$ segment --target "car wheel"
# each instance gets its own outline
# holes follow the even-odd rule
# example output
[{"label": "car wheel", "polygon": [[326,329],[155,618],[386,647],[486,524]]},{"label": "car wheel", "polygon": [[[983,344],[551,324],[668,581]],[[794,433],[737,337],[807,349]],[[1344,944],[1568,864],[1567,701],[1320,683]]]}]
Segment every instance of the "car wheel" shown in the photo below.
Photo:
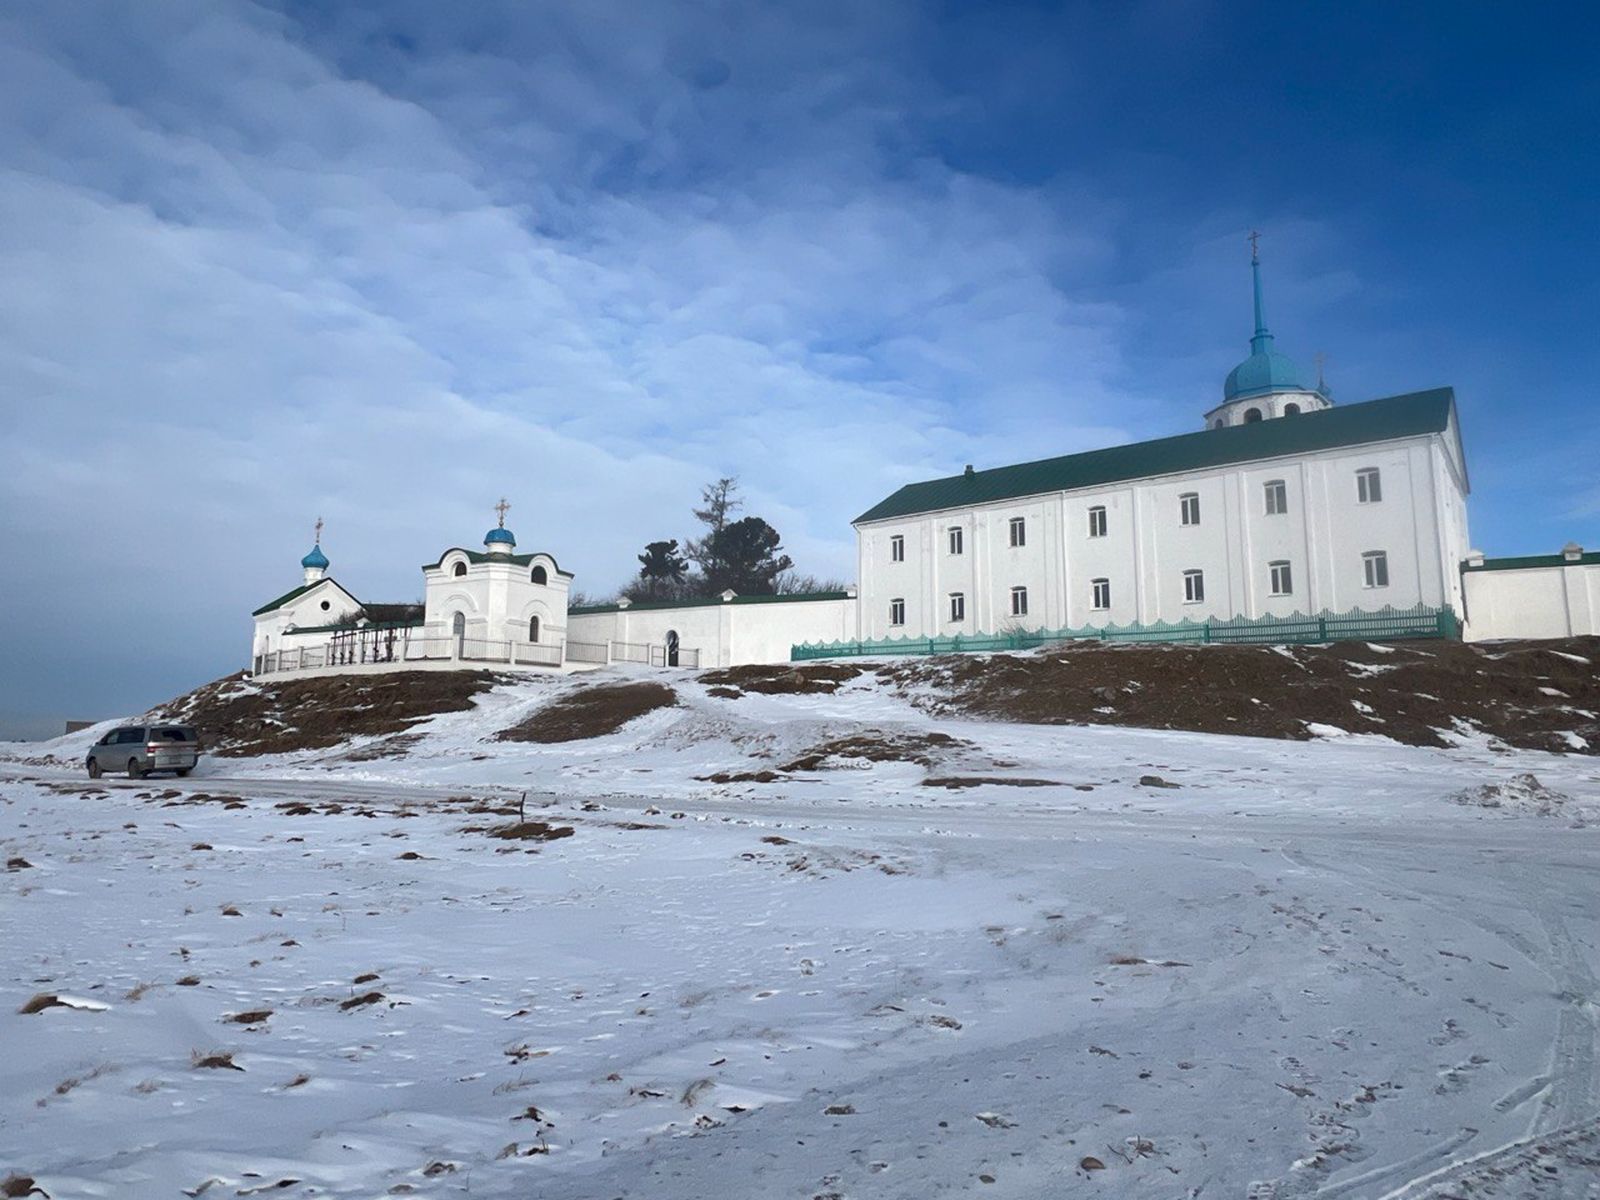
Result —
[{"label": "car wheel", "polygon": [[137,759],[130,758],[127,767],[127,776],[131,779],[140,779],[144,777],[145,773],[141,768]]},{"label": "car wheel", "polygon": [[102,774],[102,769],[97,759],[90,757],[87,763],[87,770],[88,774],[91,779],[99,779]]}]

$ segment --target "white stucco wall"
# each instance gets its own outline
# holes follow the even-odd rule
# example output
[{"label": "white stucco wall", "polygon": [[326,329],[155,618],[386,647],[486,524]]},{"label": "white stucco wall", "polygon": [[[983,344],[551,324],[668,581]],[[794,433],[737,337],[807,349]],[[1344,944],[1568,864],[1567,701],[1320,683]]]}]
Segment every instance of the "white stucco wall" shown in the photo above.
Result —
[{"label": "white stucco wall", "polygon": [[1600,634],[1600,562],[1574,562],[1523,569],[1469,569],[1462,573],[1465,595],[1465,637],[1473,641],[1507,638],[1554,638]]},{"label": "white stucco wall", "polygon": [[617,642],[635,645],[665,645],[669,631],[678,633],[680,648],[699,650],[701,667],[788,662],[794,645],[804,642],[856,640],[856,602],[854,598],[818,600],[735,601],[657,608],[633,607],[593,614],[575,613],[568,618],[568,640],[574,642],[597,644]]},{"label": "white stucco wall", "polygon": [[[1464,473],[1455,469],[1454,434],[1435,435],[1191,472],[862,524],[857,527],[862,639],[1166,621],[1447,604],[1461,610],[1458,565],[1467,545]],[[1389,584],[1378,589],[1365,586],[1363,553],[1380,550],[1388,555]],[[1382,501],[1360,503],[1355,472],[1370,466],[1381,471]],[[1290,596],[1271,596],[1269,563],[1287,560],[1294,580]],[[1288,495],[1288,512],[1270,515],[1265,512],[1265,483],[1282,479]],[[1205,602],[1185,602],[1183,572],[1194,568],[1204,572]],[[1197,526],[1181,525],[1179,496],[1192,492],[1200,497],[1201,519]],[[1092,579],[1111,581],[1111,608],[1103,612],[1092,608]],[[1107,509],[1106,537],[1088,536],[1088,512],[1098,505]],[[1014,585],[1028,590],[1028,615],[1013,619],[1009,600]],[[1026,546],[1009,546],[1009,521],[1018,515],[1026,521]],[[950,621],[949,596],[956,591],[966,596],[966,620]],[[906,600],[905,625],[890,626],[890,604],[895,597]],[[963,529],[964,553],[949,554],[948,529]],[[891,561],[891,537],[905,537],[905,562]]]},{"label": "white stucco wall", "polygon": [[[310,628],[333,624],[359,611],[360,605],[353,596],[331,578],[323,578],[308,590],[282,606],[253,618],[252,656],[254,660],[289,646],[304,644],[308,639],[304,636],[298,637],[288,632],[289,627]],[[326,641],[327,634],[316,635]]]},{"label": "white stucco wall", "polygon": [[[450,638],[457,612],[465,617],[465,636],[469,641],[530,642],[530,616],[540,617],[539,643],[558,645],[567,637],[567,599],[572,577],[561,572],[553,556],[541,553],[515,561],[509,556],[474,562],[465,550],[456,548],[446,552],[437,564],[423,568],[425,591],[424,637]],[[543,567],[547,582],[540,584],[532,582],[534,569]],[[456,575],[458,564],[465,568],[465,575]]]}]

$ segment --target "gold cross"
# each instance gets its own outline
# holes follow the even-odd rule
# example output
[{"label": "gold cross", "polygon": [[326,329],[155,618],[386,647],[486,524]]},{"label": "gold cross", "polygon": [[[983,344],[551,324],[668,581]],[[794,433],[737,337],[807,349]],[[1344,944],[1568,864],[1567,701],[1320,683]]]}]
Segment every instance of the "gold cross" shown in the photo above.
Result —
[{"label": "gold cross", "polygon": [[503,496],[498,504],[494,507],[499,516],[499,527],[504,529],[505,515],[510,507],[508,502]]},{"label": "gold cross", "polygon": [[1252,263],[1258,262],[1258,242],[1260,235],[1258,231],[1252,230],[1248,236],[1250,242],[1252,247]]}]

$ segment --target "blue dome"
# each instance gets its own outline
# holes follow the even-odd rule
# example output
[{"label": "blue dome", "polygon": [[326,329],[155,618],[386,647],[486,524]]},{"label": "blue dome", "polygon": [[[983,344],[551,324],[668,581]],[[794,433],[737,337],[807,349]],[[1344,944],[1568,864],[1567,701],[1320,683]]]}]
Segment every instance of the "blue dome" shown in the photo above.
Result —
[{"label": "blue dome", "polygon": [[301,560],[302,568],[326,570],[330,562],[320,548],[319,543]]},{"label": "blue dome", "polygon": [[500,527],[489,531],[484,540],[486,545],[502,543],[515,546],[515,538],[510,530]]},{"label": "blue dome", "polygon": [[1250,342],[1252,354],[1230,372],[1224,384],[1224,402],[1288,391],[1311,391],[1293,360],[1273,349],[1273,337],[1265,324],[1259,263],[1253,252],[1252,260],[1255,330]]},{"label": "blue dome", "polygon": [[1305,382],[1297,365],[1287,356],[1269,348],[1265,348],[1252,354],[1229,373],[1224,384],[1224,402],[1286,391],[1313,391]]}]

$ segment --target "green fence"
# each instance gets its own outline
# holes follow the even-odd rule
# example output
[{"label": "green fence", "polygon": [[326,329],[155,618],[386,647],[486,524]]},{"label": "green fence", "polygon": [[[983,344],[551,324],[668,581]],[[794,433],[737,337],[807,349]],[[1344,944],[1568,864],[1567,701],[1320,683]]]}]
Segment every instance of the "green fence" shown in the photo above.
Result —
[{"label": "green fence", "polygon": [[1378,641],[1416,639],[1458,639],[1460,625],[1452,609],[1420,605],[1405,610],[1387,606],[1375,611],[1352,610],[1348,612],[1218,620],[1054,630],[1016,630],[996,634],[937,638],[909,638],[795,645],[791,650],[791,661],[844,657],[891,655],[921,655],[1018,650],[1075,640],[1178,643],[1259,644],[1322,643],[1346,640]]}]

